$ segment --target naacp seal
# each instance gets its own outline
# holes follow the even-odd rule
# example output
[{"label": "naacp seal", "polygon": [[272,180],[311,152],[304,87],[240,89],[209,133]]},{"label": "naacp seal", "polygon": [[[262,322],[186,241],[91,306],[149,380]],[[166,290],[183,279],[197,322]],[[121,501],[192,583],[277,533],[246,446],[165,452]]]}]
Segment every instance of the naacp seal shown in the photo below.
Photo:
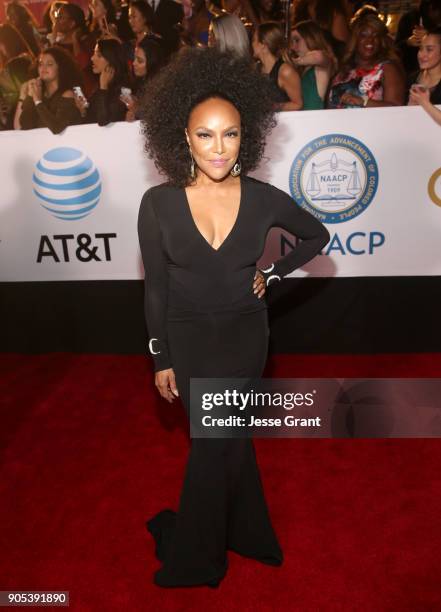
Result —
[{"label": "naacp seal", "polygon": [[295,158],[290,169],[289,183],[291,194],[296,202],[324,223],[341,223],[354,218],[364,212],[374,198],[378,185],[378,167],[372,152],[360,141],[350,136],[342,134],[328,134],[317,138],[305,145]]}]

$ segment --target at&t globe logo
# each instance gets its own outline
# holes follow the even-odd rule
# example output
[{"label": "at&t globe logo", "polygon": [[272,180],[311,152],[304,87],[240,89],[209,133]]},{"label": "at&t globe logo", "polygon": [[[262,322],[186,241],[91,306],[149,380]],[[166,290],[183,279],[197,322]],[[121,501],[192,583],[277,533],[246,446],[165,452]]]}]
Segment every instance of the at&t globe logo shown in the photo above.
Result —
[{"label": "at&t globe logo", "polygon": [[100,175],[93,162],[82,151],[67,147],[59,147],[50,150],[42,157],[36,165],[33,177],[34,192],[39,199],[42,206],[57,218],[67,220],[77,220],[89,215],[98,204],[102,189]]},{"label": "at&t globe logo", "polygon": [[343,134],[328,134],[315,139],[307,144],[296,157],[291,167],[289,180],[291,195],[297,203],[325,223],[341,223],[354,218],[363,212],[374,198],[378,184],[378,169],[376,161],[370,150],[359,140]]}]

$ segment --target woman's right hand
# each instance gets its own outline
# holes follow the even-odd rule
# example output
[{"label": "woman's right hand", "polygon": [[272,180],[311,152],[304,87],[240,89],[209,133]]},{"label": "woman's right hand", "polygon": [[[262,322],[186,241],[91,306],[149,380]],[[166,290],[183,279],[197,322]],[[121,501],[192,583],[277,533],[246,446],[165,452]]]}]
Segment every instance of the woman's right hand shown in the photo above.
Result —
[{"label": "woman's right hand", "polygon": [[340,101],[341,103],[347,105],[362,107],[364,101],[362,97],[357,95],[355,95],[349,92],[346,92],[341,96]]},{"label": "woman's right hand", "polygon": [[165,399],[170,403],[172,403],[176,396],[180,396],[176,385],[175,376],[173,369],[169,368],[170,369],[161,370],[155,373],[155,384],[161,396]]},{"label": "woman's right hand", "polygon": [[425,105],[430,104],[430,92],[426,87],[416,85],[411,87],[410,92],[409,101],[409,105],[420,105],[424,107]]},{"label": "woman's right hand", "polygon": [[104,69],[100,74],[100,88],[106,90],[107,90],[115,74],[115,69],[109,65],[106,65]]},{"label": "woman's right hand", "polygon": [[414,27],[412,35],[407,39],[407,45],[415,47],[419,47],[422,41],[422,39],[426,34],[427,32],[423,25],[418,25]]},{"label": "woman's right hand", "polygon": [[28,95],[29,95],[33,98],[34,102],[38,101],[42,101],[43,96],[42,89],[42,82],[40,78],[36,78],[29,81],[28,82]]},{"label": "woman's right hand", "polygon": [[265,294],[266,290],[266,285],[265,278],[260,269],[257,269],[254,276],[253,287],[253,291],[256,295],[257,292],[257,297],[260,298]]}]

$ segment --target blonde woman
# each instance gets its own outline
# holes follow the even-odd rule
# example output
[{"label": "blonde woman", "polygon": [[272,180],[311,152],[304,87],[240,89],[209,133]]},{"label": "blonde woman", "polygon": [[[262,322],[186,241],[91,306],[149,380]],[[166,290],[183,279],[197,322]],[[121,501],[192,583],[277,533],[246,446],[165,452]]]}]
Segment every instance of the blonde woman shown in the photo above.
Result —
[{"label": "blonde woman", "polygon": [[291,31],[291,49],[295,54],[294,63],[300,71],[303,101],[303,110],[316,110],[323,109],[330,80],[337,70],[337,60],[330,45],[326,41],[323,31],[317,23],[311,20],[307,20],[294,25]]},{"label": "blonde woman", "polygon": [[215,46],[221,51],[232,51],[240,56],[251,59],[250,48],[250,43],[247,31],[241,19],[237,15],[226,14],[214,18],[209,25],[208,46]]},{"label": "blonde woman", "polygon": [[303,106],[302,90],[300,77],[289,56],[289,50],[283,32],[282,26],[277,22],[267,22],[257,26],[254,32],[252,40],[252,46],[254,57],[261,62],[261,71],[267,75],[273,84],[275,110],[280,111],[288,111],[301,110]]}]

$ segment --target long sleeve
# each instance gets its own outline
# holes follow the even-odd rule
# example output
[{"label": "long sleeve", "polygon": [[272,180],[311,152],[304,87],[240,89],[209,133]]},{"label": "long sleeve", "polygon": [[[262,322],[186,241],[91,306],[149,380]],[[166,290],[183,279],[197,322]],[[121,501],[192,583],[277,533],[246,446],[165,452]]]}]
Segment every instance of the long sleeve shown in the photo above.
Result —
[{"label": "long sleeve", "polygon": [[285,192],[267,183],[268,192],[266,196],[273,215],[272,226],[284,229],[301,239],[300,243],[289,253],[264,269],[260,269],[265,278],[266,285],[276,281],[281,281],[283,277],[308,262],[317,255],[330,239],[330,234],[324,225],[311,214],[302,208]]},{"label": "long sleeve", "polygon": [[56,107],[54,111],[50,109],[43,103],[39,104],[36,108],[41,124],[47,127],[55,134],[61,133],[67,126],[79,124],[81,123],[81,116],[80,112],[76,106],[74,99],[60,96],[57,101]]},{"label": "long sleeve", "polygon": [[47,127],[55,134],[62,132],[67,126],[81,123],[81,115],[75,104],[73,98],[64,97],[55,94],[52,100],[46,99],[36,106],[31,96],[27,96],[23,103],[22,113],[20,117],[20,125],[23,130],[41,127]]},{"label": "long sleeve", "polygon": [[163,248],[161,229],[153,205],[151,188],[144,195],[141,202],[138,218],[138,236],[145,273],[144,302],[144,310],[146,323],[149,335],[149,352],[154,360],[154,372],[172,367],[168,349],[167,334],[167,325],[168,273],[166,257]]},{"label": "long sleeve", "polygon": [[127,110],[124,104],[119,98],[119,94],[117,91],[97,89],[90,99],[90,105],[87,111],[85,123],[98,123],[98,125],[103,126],[113,122],[124,121]]},{"label": "long sleeve", "polygon": [[38,127],[38,118],[36,108],[33,101],[32,97],[28,95],[25,98],[22,105],[22,110],[19,121],[22,130],[33,129]]}]

